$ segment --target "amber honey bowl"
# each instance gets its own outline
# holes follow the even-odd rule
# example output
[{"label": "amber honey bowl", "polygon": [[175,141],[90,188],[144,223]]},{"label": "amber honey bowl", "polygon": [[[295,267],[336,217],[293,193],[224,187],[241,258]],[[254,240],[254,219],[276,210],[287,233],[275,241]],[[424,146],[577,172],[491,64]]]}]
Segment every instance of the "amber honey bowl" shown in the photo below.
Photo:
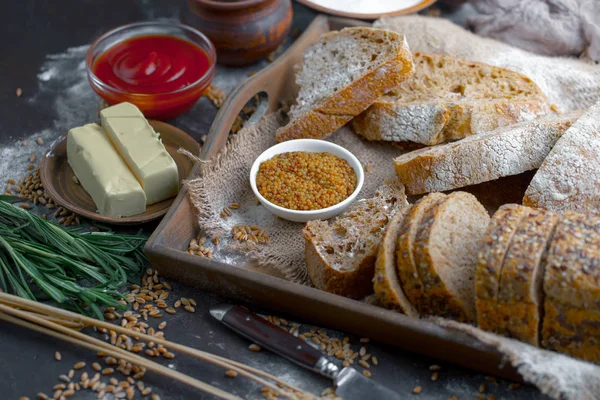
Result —
[{"label": "amber honey bowl", "polygon": [[227,66],[243,66],[251,64],[265,57],[270,53],[276,50],[284,41],[290,30],[293,14],[291,0],[188,0],[187,7],[182,14],[183,22],[203,32],[215,45],[217,52],[217,63]]}]

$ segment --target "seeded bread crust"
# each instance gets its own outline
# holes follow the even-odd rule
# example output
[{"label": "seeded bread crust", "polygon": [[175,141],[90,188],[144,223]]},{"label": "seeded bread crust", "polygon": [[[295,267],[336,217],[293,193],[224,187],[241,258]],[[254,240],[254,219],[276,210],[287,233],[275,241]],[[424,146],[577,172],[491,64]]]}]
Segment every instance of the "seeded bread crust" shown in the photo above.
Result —
[{"label": "seeded bread crust", "polygon": [[447,55],[414,53],[415,74],[389,93],[381,97],[366,111],[353,120],[352,127],[358,133],[368,139],[399,142],[408,141],[431,145],[462,138],[519,122],[531,120],[550,113],[551,109],[546,97],[538,86],[524,75],[502,68],[452,57]]},{"label": "seeded bread crust", "polygon": [[305,241],[305,257],[308,273],[313,283],[317,288],[331,293],[356,299],[360,299],[372,293],[376,257],[383,234],[388,223],[396,212],[408,206],[403,188],[399,185],[383,185],[377,192],[375,197],[356,202],[345,212],[331,221],[309,221],[303,230]]},{"label": "seeded bread crust", "polygon": [[362,298],[368,295],[372,292],[372,286],[371,282],[374,274],[374,266],[377,248],[372,248],[369,252],[353,270],[341,272],[330,267],[328,263],[316,247],[310,236],[305,233],[305,258],[311,280],[316,288],[338,295],[358,299]]},{"label": "seeded bread crust", "polygon": [[595,363],[600,362],[600,218],[568,211],[561,218],[555,231],[548,253],[544,281],[545,305],[545,316],[542,328],[542,346],[548,349],[557,351]]},{"label": "seeded bread crust", "polygon": [[[467,322],[476,320],[474,281],[480,242],[489,223],[490,218],[486,210],[472,194],[464,192],[453,192],[436,206],[431,208],[424,214],[417,232],[414,244],[415,264],[424,288],[424,292],[430,303],[432,314]],[[471,227],[473,231],[459,243],[453,244],[445,242],[440,243],[443,230],[450,229],[454,235],[465,228],[463,224],[469,221],[469,218],[476,218]],[[441,276],[448,276],[444,269],[450,269],[455,279],[460,277],[463,284],[462,290]],[[449,252],[458,253],[464,256],[459,265],[448,258]],[[459,206],[459,211],[451,209]]]},{"label": "seeded bread crust", "polygon": [[[291,119],[289,123],[276,131],[277,142],[301,138],[324,138],[338,129],[366,109],[379,97],[397,86],[410,76],[413,70],[412,55],[409,50],[406,40],[403,35],[389,31],[362,27],[364,28],[346,28],[338,32],[331,32],[323,35],[315,46],[332,39],[339,35],[349,36],[356,35],[364,35],[373,39],[373,47],[382,46],[390,40],[397,42],[394,52],[390,59],[355,80],[351,84],[316,102],[308,112]],[[305,56],[304,63],[311,62]]]},{"label": "seeded bread crust", "polygon": [[540,326],[543,316],[543,279],[548,246],[559,218],[557,214],[539,209],[531,209],[528,216],[522,219],[514,236],[504,260],[498,296],[497,311],[498,315],[494,331],[505,336],[509,336],[526,343],[539,347],[539,338]]},{"label": "seeded bread crust", "polygon": [[429,303],[424,295],[423,286],[416,267],[414,252],[414,243],[417,231],[423,216],[428,209],[435,206],[445,199],[446,195],[439,193],[433,193],[421,199],[408,211],[400,229],[396,245],[397,270],[404,293],[409,300],[417,309],[419,313],[427,315],[431,313]]},{"label": "seeded bread crust", "polygon": [[397,212],[388,225],[384,234],[379,250],[375,266],[375,275],[373,281],[374,290],[383,307],[395,310],[412,317],[419,317],[418,312],[405,295],[402,289],[396,266],[397,265],[396,246],[398,236],[409,208],[408,207]]},{"label": "seeded bread crust", "polygon": [[491,132],[472,136],[459,141],[429,148],[420,149],[400,156],[394,160],[396,173],[399,179],[405,186],[407,194],[413,195],[430,192],[450,190],[493,180],[506,176],[515,175],[540,167],[554,145],[564,132],[581,116],[582,112],[576,112],[561,116],[548,116],[539,120],[521,123],[510,127],[500,128]]},{"label": "seeded bread crust", "polygon": [[487,331],[492,331],[498,317],[496,312],[497,298],[503,262],[511,241],[519,223],[529,213],[529,208],[514,204],[508,204],[500,207],[493,216],[484,236],[478,256],[478,264],[475,276],[475,302],[478,326]]},{"label": "seeded bread crust", "polygon": [[569,210],[589,214],[600,215],[600,170],[597,166],[600,162],[600,100],[584,114],[562,135],[544,161],[535,175],[525,193],[523,204],[534,207],[539,207],[558,212],[563,212]]}]

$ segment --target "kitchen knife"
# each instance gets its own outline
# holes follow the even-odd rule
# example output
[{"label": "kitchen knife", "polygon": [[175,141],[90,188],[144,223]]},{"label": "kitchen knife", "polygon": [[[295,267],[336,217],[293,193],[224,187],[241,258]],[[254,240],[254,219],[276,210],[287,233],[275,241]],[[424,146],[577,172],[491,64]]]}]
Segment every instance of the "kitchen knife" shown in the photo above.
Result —
[{"label": "kitchen knife", "polygon": [[328,359],[323,353],[304,341],[292,335],[261,317],[242,307],[228,304],[221,304],[210,309],[211,315],[231,329],[261,346],[274,352],[303,367],[318,373],[333,380],[336,387],[336,395],[341,397],[345,400],[363,400],[369,398],[384,400],[401,400],[400,395],[368,378],[352,367],[341,368],[335,363]]}]

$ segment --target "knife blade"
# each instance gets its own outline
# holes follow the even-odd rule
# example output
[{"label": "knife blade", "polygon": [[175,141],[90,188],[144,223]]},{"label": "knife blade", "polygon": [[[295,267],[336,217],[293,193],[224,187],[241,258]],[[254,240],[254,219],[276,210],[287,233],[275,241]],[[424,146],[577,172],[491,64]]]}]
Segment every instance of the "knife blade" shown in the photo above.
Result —
[{"label": "knife blade", "polygon": [[317,349],[245,308],[229,304],[221,304],[210,309],[211,315],[228,327],[239,334],[265,348],[282,356],[298,365],[318,373],[332,380],[336,388],[336,395],[341,397],[345,400],[363,400],[369,398],[385,400],[400,400],[401,396],[397,393],[378,383],[368,378],[352,367],[341,368]]}]

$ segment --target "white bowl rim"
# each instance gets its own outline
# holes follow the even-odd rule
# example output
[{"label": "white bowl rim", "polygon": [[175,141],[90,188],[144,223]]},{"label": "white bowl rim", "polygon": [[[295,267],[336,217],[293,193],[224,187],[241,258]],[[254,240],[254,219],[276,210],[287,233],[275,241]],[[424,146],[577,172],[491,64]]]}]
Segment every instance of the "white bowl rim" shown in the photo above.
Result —
[{"label": "white bowl rim", "polygon": [[[274,145],[265,150],[257,157],[252,166],[250,172],[250,178],[251,188],[260,201],[268,204],[276,210],[287,213],[291,215],[303,216],[316,215],[322,213],[326,213],[345,206],[353,201],[358,195],[362,189],[364,182],[364,170],[361,163],[356,156],[342,146],[325,140],[313,139],[294,139]],[[306,143],[317,143],[323,146],[323,150],[318,152],[327,152],[327,148],[334,148],[343,153],[346,157],[354,162],[358,167],[357,169],[353,168],[357,176],[357,184],[355,189],[351,195],[341,202],[326,208],[314,210],[294,210],[285,208],[277,205],[264,198],[260,193],[256,185],[256,176],[261,163],[279,154],[290,152],[291,151],[285,151],[274,153],[272,157],[262,160],[263,154],[279,146],[284,145],[291,142],[297,143],[299,145]],[[301,152],[306,151],[300,148],[294,152]],[[308,151],[311,152],[316,152],[318,151]]]}]

